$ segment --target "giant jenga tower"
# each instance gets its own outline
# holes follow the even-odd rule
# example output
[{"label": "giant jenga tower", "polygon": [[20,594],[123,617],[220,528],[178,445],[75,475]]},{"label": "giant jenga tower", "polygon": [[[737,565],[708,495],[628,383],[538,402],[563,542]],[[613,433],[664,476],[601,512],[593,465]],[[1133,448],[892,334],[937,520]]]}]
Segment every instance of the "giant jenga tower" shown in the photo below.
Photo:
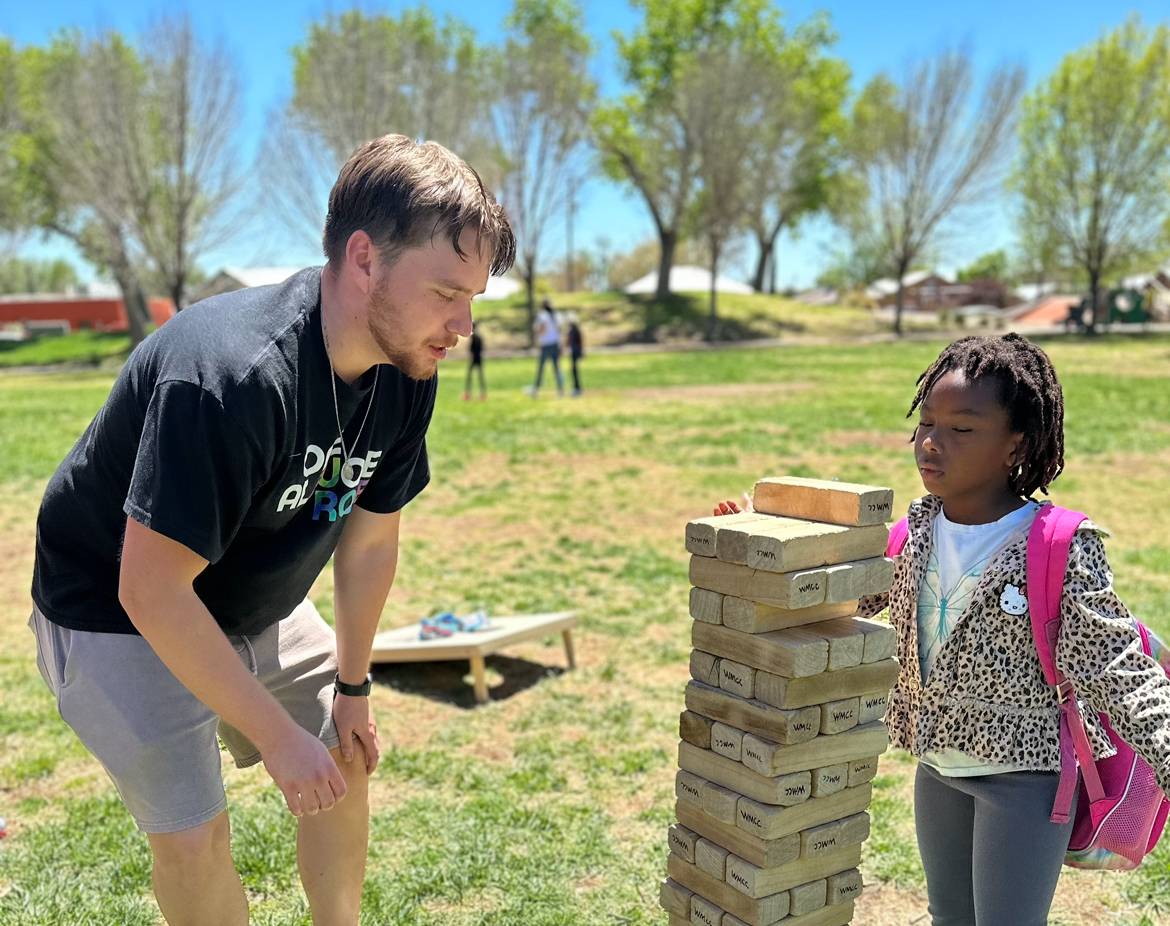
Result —
[{"label": "giant jenga tower", "polygon": [[761,480],[755,488],[753,513],[700,519],[687,524],[693,649],[680,729],[679,768],[676,779],[677,823],[670,828],[668,874],[659,894],[672,926],[773,926],[845,926],[863,883],[857,866],[870,829],[869,808],[878,758],[889,742],[882,718],[898,669],[895,633],[887,624],[855,617],[859,597],[890,590],[894,565],[885,556],[894,493],[886,488],[787,477]]}]

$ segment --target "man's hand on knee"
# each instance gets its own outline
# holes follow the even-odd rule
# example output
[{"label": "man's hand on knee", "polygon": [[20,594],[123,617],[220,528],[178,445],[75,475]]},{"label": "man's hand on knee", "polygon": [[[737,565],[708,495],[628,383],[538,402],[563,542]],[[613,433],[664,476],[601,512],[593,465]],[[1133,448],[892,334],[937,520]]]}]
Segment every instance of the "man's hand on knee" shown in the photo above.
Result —
[{"label": "man's hand on knee", "polygon": [[354,739],[358,740],[363,748],[367,775],[372,774],[378,763],[380,756],[376,725],[367,697],[354,697],[338,694],[334,696],[333,709],[333,717],[340,739],[340,748],[343,759],[348,762],[353,760],[355,753]]},{"label": "man's hand on knee", "polygon": [[320,811],[330,809],[346,795],[346,784],[333,758],[323,743],[302,728],[292,725],[284,734],[262,748],[263,761],[266,769],[284,795],[290,811],[294,816],[313,815]]}]

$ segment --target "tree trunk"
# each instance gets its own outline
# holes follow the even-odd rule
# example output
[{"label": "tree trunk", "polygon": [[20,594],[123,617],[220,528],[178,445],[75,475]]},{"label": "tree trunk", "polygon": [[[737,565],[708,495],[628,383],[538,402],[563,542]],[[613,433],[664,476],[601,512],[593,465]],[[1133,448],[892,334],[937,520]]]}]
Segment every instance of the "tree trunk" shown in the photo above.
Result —
[{"label": "tree trunk", "polygon": [[769,271],[768,294],[776,294],[777,266],[775,244],[774,240],[770,250],[769,265]]},{"label": "tree trunk", "polygon": [[127,315],[132,350],[143,342],[146,336],[145,327],[149,314],[136,274],[130,266],[124,264],[119,266],[111,266],[111,271],[122,293],[123,303]]},{"label": "tree trunk", "polygon": [[894,325],[894,333],[900,337],[903,332],[902,325],[902,321],[904,305],[904,288],[903,283],[904,275],[904,271],[899,271],[897,282],[896,303],[896,307]]},{"label": "tree trunk", "polygon": [[716,286],[719,248],[712,247],[711,276],[709,287],[709,319],[706,339],[709,343],[714,341],[718,322],[717,313],[717,297]]},{"label": "tree trunk", "polygon": [[659,265],[657,287],[655,297],[660,300],[668,298],[671,292],[669,282],[678,236],[677,231],[671,230],[661,230],[660,235],[660,261]]},{"label": "tree trunk", "polygon": [[1098,268],[1089,268],[1090,292],[1090,320],[1086,330],[1086,334],[1093,335],[1098,331],[1100,300],[1100,272]]},{"label": "tree trunk", "polygon": [[756,293],[763,293],[765,286],[765,281],[768,271],[769,259],[772,255],[771,245],[766,241],[765,237],[757,233],[757,241],[759,248],[759,254],[756,268],[751,285]]}]

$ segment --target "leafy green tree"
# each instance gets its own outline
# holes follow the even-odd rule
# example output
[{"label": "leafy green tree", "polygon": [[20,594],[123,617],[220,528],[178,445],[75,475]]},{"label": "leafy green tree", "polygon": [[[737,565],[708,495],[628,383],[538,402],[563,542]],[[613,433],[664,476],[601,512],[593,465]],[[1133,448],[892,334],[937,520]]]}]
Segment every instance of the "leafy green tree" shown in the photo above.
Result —
[{"label": "leafy green tree", "polygon": [[32,222],[75,243],[88,261],[111,274],[122,290],[133,344],[144,339],[148,315],[139,277],[141,253],[134,236],[134,211],[142,190],[150,182],[151,124],[143,63],[131,45],[115,31],[87,38],[75,31],[59,35],[45,48],[29,48],[22,51],[20,66],[23,133],[18,149],[18,167]]},{"label": "leafy green tree", "polygon": [[606,174],[632,187],[642,197],[652,217],[660,243],[658,298],[669,296],[669,275],[688,215],[692,214],[700,186],[697,126],[691,122],[680,94],[681,79],[701,56],[716,43],[731,38],[748,41],[773,27],[776,14],[766,0],[634,0],[634,6],[643,12],[643,21],[631,36],[616,36],[622,75],[629,88],[628,92],[596,107],[593,125]]},{"label": "leafy green tree", "polygon": [[13,258],[0,262],[0,294],[47,293],[61,293],[80,282],[75,268],[68,261],[61,259],[51,260],[39,260]]},{"label": "leafy green tree", "polygon": [[305,40],[293,49],[293,94],[287,106],[272,116],[258,165],[269,198],[300,237],[318,242],[325,215],[328,192],[341,166],[358,146],[371,139],[391,132],[439,142],[471,162],[494,188],[500,179],[490,172],[488,101],[490,94],[490,59],[469,25],[450,15],[441,20],[423,3],[396,16],[351,11],[310,24]]},{"label": "leafy green tree", "polygon": [[507,34],[493,65],[492,137],[499,161],[501,200],[515,232],[517,244],[517,268],[526,285],[530,342],[536,313],[536,280],[549,221],[564,211],[582,165],[587,143],[588,119],[596,88],[587,71],[593,48],[585,32],[581,10],[573,0],[517,0],[505,23]]},{"label": "leafy green tree", "polygon": [[775,291],[776,241],[783,228],[795,228],[802,219],[829,206],[833,187],[842,179],[837,166],[839,141],[845,125],[841,107],[848,91],[849,69],[845,62],[825,54],[836,38],[826,15],[817,15],[785,35],[776,22],[774,40],[751,77],[760,90],[760,109],[755,131],[748,138],[746,148],[752,192],[746,203],[748,228],[755,238],[759,253],[752,283],[757,292]]},{"label": "leafy green tree", "polygon": [[988,279],[1003,281],[1007,278],[1009,271],[1009,260],[1006,252],[1002,249],[979,256],[971,265],[959,270],[956,275],[959,282],[968,282],[973,280]]},{"label": "leafy green tree", "polygon": [[1009,151],[1024,80],[1023,68],[1004,65],[993,70],[975,107],[970,106],[974,69],[969,52],[951,50],[909,67],[900,84],[883,74],[872,79],[855,102],[849,142],[850,155],[864,183],[866,196],[855,227],[868,248],[876,248],[898,281],[894,330],[901,334],[904,303],[903,279],[911,266],[937,241],[941,225],[960,209],[992,194]]},{"label": "leafy green tree", "polygon": [[16,166],[17,150],[22,123],[19,98],[19,68],[20,54],[15,45],[10,39],[0,36],[0,232],[14,232],[26,222],[23,208],[20,178]]},{"label": "leafy green tree", "polygon": [[1102,280],[1165,248],[1170,220],[1170,28],[1164,25],[1149,29],[1134,17],[1093,43],[1066,56],[1053,74],[1026,96],[1020,130],[1020,151],[1012,183],[1022,199],[1021,224],[1036,241],[1057,243],[1065,260],[1082,268],[1088,280],[1094,330],[1100,313]]}]

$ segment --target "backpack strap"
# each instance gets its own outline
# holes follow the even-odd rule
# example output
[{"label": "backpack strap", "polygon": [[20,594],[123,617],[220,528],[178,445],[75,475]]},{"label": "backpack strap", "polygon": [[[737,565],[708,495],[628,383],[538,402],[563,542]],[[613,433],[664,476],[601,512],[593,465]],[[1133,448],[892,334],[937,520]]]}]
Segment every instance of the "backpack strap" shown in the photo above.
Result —
[{"label": "backpack strap", "polygon": [[1029,534],[1026,559],[1027,595],[1033,636],[1046,681],[1058,688],[1061,712],[1061,776],[1051,818],[1053,823],[1067,823],[1070,818],[1073,793],[1077,782],[1077,767],[1079,763],[1090,801],[1100,800],[1104,794],[1072,685],[1055,665],[1055,651],[1061,625],[1061,603],[1068,558],[1073,537],[1086,518],[1084,514],[1052,505],[1044,505],[1037,514]]},{"label": "backpack strap", "polygon": [[897,522],[891,529],[887,546],[886,557],[893,558],[900,555],[908,539],[908,519],[904,517]]}]

